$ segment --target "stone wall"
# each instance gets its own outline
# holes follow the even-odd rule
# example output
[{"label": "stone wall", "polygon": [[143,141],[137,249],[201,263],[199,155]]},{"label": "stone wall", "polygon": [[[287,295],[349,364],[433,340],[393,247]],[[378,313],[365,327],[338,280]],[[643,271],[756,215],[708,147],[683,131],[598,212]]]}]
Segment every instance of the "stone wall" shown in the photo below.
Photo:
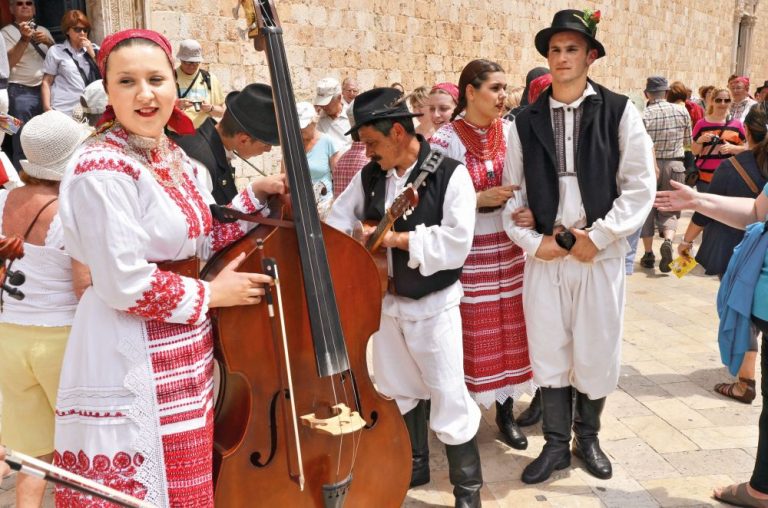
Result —
[{"label": "stone wall", "polygon": [[[287,53],[297,99],[304,100],[312,97],[314,83],[322,77],[356,75],[362,89],[398,81],[407,89],[444,80],[457,81],[461,68],[471,59],[481,57],[498,61],[507,71],[509,84],[522,84],[527,69],[547,63],[535,50],[532,39],[539,29],[548,26],[555,11],[575,5],[563,0],[438,0],[415,2],[411,0],[317,0],[313,2],[277,0],[277,10],[283,26]],[[733,64],[734,18],[737,7],[755,2],[712,0],[685,1],[653,0],[619,0],[611,2],[582,2],[579,6],[602,10],[602,20],[598,28],[598,36],[608,53],[592,67],[592,78],[639,101],[646,75],[659,74],[684,81],[694,89],[703,84],[724,84]],[[203,3],[190,0],[151,0],[150,27],[164,32],[176,45],[181,38],[192,37],[202,42],[206,60],[227,89],[238,89],[250,82],[269,80],[263,54],[256,53],[246,36],[245,23],[236,0],[211,0]],[[763,27],[768,19],[768,1],[758,6],[749,67],[753,84],[768,79],[768,31]]]}]

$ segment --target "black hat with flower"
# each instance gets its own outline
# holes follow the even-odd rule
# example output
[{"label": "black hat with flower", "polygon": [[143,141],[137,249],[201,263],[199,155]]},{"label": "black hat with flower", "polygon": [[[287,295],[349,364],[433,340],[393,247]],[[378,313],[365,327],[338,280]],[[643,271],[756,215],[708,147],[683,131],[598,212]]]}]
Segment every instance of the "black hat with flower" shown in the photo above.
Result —
[{"label": "black hat with flower", "polygon": [[597,50],[598,54],[598,58],[605,56],[605,50],[602,44],[595,38],[597,27],[601,17],[600,10],[594,11],[590,9],[580,10],[569,9],[557,12],[554,16],[551,26],[538,32],[535,38],[535,46],[541,55],[546,57],[548,53],[550,39],[554,34],[565,31],[573,31],[578,32],[585,36],[593,45]]}]

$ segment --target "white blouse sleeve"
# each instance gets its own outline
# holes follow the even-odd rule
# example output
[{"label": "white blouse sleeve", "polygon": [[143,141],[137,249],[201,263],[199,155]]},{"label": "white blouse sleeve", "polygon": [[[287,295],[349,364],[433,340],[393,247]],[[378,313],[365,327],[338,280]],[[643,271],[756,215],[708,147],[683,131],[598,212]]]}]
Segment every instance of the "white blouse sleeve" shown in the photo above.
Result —
[{"label": "white blouse sleeve", "polygon": [[94,292],[108,305],[116,309],[149,319],[175,323],[198,324],[204,321],[210,297],[209,283],[158,269],[156,264],[148,261],[145,253],[150,238],[141,226],[142,210],[135,182],[130,175],[115,173],[92,173],[85,177],[73,179],[61,192],[62,205],[60,209],[66,248],[73,257],[87,265],[91,272]]}]

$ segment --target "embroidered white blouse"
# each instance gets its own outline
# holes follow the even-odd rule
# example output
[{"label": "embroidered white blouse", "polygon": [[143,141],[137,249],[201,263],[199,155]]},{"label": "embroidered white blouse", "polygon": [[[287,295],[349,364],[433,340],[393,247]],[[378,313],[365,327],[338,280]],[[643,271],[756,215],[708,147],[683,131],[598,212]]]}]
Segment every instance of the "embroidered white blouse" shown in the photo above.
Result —
[{"label": "embroidered white blouse", "polygon": [[[198,457],[166,457],[164,449],[199,447],[201,457],[209,461],[212,435],[213,352],[210,323],[207,314],[210,296],[209,283],[158,269],[156,262],[208,255],[240,238],[250,226],[242,222],[223,224],[212,219],[208,204],[214,202],[190,161],[165,135],[160,143],[130,135],[118,125],[88,141],[68,168],[60,190],[60,212],[67,252],[90,268],[93,282],[80,301],[64,359],[56,411],[55,464],[140,497],[160,507],[169,506],[169,490],[179,485],[194,485],[189,502],[198,505],[213,504],[193,496],[211,489],[211,468],[204,462],[196,466],[195,477],[187,465]],[[232,207],[244,212],[254,212],[262,208],[249,186],[234,199]],[[66,506],[82,501],[75,492],[59,491],[56,500]]]}]

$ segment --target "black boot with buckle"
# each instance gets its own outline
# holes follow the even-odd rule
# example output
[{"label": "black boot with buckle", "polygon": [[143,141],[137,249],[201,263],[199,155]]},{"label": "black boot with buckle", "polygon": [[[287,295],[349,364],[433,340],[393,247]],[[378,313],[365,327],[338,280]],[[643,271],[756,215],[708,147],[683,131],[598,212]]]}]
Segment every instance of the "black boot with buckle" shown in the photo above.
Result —
[{"label": "black boot with buckle", "polygon": [[543,423],[542,428],[545,440],[545,444],[539,456],[525,468],[522,474],[522,481],[527,484],[533,484],[542,482],[548,479],[554,471],[564,469],[570,465],[571,455],[569,448],[571,436],[572,410],[572,387],[560,388],[540,388],[541,394],[543,417]]},{"label": "black boot with buckle", "polygon": [[427,401],[421,399],[415,408],[403,415],[409,433],[412,449],[412,475],[409,489],[415,487],[429,483],[430,479],[428,435],[427,420]]},{"label": "black boot with buckle", "polygon": [[530,404],[519,416],[516,420],[517,424],[521,427],[525,427],[534,425],[540,421],[542,416],[541,401],[541,393],[538,388]]},{"label": "black boot with buckle", "polygon": [[455,508],[477,508],[481,506],[481,499],[480,492],[483,482],[480,458],[476,437],[474,437],[469,441],[460,445],[446,445],[446,452],[449,468],[449,480],[454,487],[453,491],[455,499]]},{"label": "black boot with buckle", "polygon": [[610,461],[599,445],[598,434],[601,425],[600,419],[605,403],[605,398],[590,400],[587,395],[577,392],[575,406],[573,428],[575,436],[572,449],[573,455],[584,461],[587,469],[592,475],[600,479],[609,479],[612,475],[612,466]]},{"label": "black boot with buckle", "polygon": [[496,423],[503,437],[505,442],[515,449],[520,450],[525,450],[528,445],[527,439],[518,425],[515,420],[513,412],[513,400],[510,396],[503,404],[496,402]]}]

